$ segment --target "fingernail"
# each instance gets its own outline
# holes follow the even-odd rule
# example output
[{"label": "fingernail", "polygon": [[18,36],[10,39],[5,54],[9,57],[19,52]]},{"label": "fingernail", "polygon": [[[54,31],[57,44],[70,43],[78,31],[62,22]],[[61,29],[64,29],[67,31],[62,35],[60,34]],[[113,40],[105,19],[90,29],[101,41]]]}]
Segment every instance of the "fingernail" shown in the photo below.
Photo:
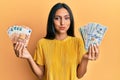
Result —
[{"label": "fingernail", "polygon": [[92,44],[92,48],[94,45],[95,44]]},{"label": "fingernail", "polygon": [[96,43],[96,46],[98,46],[98,43]]}]

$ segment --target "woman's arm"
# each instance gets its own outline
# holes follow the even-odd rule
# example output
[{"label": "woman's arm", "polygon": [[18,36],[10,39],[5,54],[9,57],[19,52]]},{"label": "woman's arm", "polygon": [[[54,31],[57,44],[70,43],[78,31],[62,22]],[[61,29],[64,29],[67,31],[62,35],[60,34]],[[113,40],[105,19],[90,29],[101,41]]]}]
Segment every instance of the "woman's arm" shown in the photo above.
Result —
[{"label": "woman's arm", "polygon": [[44,74],[44,66],[36,64],[32,57],[28,59],[29,64],[32,70],[37,77],[41,80],[43,78]]},{"label": "woman's arm", "polygon": [[32,57],[27,49],[24,45],[25,44],[21,42],[17,42],[15,46],[14,47],[15,55],[16,53],[17,57],[27,59],[30,65],[32,70],[39,79],[41,80],[44,74],[44,66],[40,66],[35,63]]},{"label": "woman's arm", "polygon": [[81,62],[82,63],[78,64],[77,71],[77,76],[78,78],[82,78],[86,72],[87,70],[88,61],[91,60],[96,60],[98,58],[99,50],[98,46],[96,45],[90,45],[90,46],[87,53],[84,55],[83,56],[81,60]]},{"label": "woman's arm", "polygon": [[88,59],[82,58],[81,62],[82,63],[78,64],[77,71],[77,76],[78,78],[82,78],[86,72],[87,71]]}]

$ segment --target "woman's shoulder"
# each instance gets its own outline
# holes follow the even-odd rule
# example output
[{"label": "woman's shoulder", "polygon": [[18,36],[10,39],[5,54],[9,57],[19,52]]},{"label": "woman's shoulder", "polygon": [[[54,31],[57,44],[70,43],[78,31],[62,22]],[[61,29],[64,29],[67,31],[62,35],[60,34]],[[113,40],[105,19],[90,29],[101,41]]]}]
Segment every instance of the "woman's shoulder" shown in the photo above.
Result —
[{"label": "woman's shoulder", "polygon": [[47,41],[49,39],[43,38],[42,38],[38,40],[38,43],[42,43]]},{"label": "woman's shoulder", "polygon": [[83,39],[79,37],[71,37],[70,36],[71,40],[80,41]]}]

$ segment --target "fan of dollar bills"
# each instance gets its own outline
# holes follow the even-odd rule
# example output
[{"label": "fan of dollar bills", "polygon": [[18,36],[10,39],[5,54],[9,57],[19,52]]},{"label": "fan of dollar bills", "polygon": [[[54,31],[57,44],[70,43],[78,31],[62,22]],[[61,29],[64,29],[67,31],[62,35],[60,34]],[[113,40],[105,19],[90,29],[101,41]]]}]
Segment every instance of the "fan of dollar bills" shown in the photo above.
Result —
[{"label": "fan of dollar bills", "polygon": [[101,42],[107,29],[106,26],[100,25],[102,24],[94,23],[88,23],[87,25],[80,27],[80,32],[84,41],[85,47],[85,48],[87,51],[91,43],[92,44],[96,44],[100,45]]},{"label": "fan of dollar bills", "polygon": [[12,43],[15,44],[16,42],[20,42],[20,41],[26,44],[25,45],[26,47],[29,41],[30,37],[32,31],[29,27],[23,26],[14,25],[14,26],[9,27],[7,31],[8,34],[10,39],[11,39]]}]

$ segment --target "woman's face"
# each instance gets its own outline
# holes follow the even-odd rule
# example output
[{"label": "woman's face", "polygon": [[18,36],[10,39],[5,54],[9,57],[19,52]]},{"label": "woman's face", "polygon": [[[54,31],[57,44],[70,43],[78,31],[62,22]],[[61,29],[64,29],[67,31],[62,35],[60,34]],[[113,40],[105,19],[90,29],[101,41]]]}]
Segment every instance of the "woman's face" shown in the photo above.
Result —
[{"label": "woman's face", "polygon": [[55,28],[57,34],[65,34],[63,33],[67,34],[67,30],[69,29],[70,25],[70,16],[68,12],[65,8],[60,8],[62,9],[58,9],[55,14],[54,20],[54,24]]}]

